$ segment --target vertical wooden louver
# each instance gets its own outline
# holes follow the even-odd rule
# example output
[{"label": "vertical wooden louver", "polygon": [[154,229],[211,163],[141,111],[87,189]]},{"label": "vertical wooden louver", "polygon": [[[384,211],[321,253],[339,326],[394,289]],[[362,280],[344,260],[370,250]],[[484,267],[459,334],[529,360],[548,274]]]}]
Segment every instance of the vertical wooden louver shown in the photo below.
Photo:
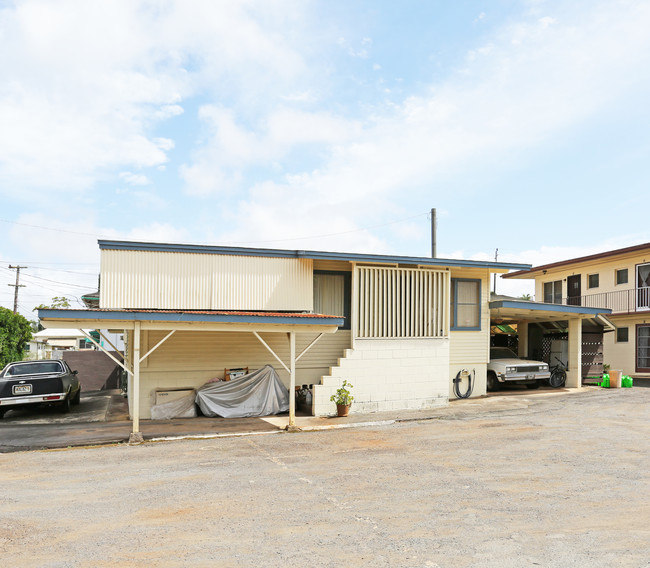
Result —
[{"label": "vertical wooden louver", "polygon": [[449,272],[437,270],[392,268],[357,267],[356,316],[356,338],[397,338],[418,337],[427,338],[448,336],[449,330],[448,312],[449,298]]}]

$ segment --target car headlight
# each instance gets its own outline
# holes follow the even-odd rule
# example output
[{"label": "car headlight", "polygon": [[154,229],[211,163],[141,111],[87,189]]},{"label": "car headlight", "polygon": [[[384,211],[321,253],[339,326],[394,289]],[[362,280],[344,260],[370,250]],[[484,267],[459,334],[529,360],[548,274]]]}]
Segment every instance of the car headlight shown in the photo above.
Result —
[{"label": "car headlight", "polygon": [[542,365],[541,367],[540,365],[540,370],[544,371],[548,371],[549,368],[548,365]]},{"label": "car headlight", "polygon": [[516,372],[516,367],[506,367],[506,372],[510,373],[511,372]]}]

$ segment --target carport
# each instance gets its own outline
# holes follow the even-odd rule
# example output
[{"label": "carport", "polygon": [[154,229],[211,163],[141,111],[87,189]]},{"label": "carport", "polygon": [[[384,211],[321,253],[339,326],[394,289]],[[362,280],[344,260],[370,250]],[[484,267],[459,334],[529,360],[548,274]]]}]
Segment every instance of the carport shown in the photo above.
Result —
[{"label": "carport", "polygon": [[489,302],[491,325],[517,325],[519,339],[518,346],[519,355],[527,358],[529,350],[529,323],[565,322],[568,330],[568,365],[566,387],[580,388],[582,384],[582,362],[583,322],[589,320],[601,326],[606,330],[614,330],[615,326],[605,317],[611,313],[611,309],[567,305],[539,303],[531,301],[511,299],[497,299]]},{"label": "carport", "polygon": [[[289,393],[289,418],[287,429],[295,429],[295,406],[296,362],[327,333],[335,333],[343,323],[343,317],[297,312],[270,313],[266,312],[186,311],[148,310],[107,310],[103,309],[69,310],[42,309],[38,311],[41,324],[45,327],[108,330],[124,333],[127,347],[123,361],[117,358],[88,334],[83,334],[129,374],[129,403],[132,426],[131,442],[143,441],[140,429],[140,366],[152,353],[162,347],[167,340],[177,333],[190,332],[227,332],[252,334],[287,372],[290,378]],[[285,334],[289,345],[289,359],[284,361],[260,334]],[[145,352],[142,348],[142,334],[147,331],[164,332],[163,338]],[[308,334],[312,339],[300,353],[296,353],[296,338],[297,334]],[[102,335],[105,342],[117,351],[110,341]]]}]

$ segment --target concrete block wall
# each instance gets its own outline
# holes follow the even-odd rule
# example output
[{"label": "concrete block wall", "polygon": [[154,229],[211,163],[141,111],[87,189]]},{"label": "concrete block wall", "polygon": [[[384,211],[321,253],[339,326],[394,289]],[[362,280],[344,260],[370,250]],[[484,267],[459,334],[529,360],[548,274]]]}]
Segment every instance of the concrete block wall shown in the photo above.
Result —
[{"label": "concrete block wall", "polygon": [[336,415],[336,405],[329,399],[346,379],[355,386],[351,391],[354,397],[351,412],[361,413],[379,411],[428,408],[447,404],[449,399],[449,339],[356,339],[355,349],[346,349],[344,357],[338,360],[338,364],[330,369],[329,375],[322,377],[321,384],[314,385],[312,409],[315,416]]}]

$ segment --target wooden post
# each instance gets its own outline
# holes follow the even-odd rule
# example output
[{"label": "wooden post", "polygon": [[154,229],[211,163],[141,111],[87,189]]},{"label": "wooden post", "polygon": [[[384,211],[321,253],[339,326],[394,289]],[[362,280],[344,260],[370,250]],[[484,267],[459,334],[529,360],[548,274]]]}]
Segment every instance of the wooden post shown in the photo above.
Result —
[{"label": "wooden post", "polygon": [[295,428],[295,395],[296,375],[295,371],[296,365],[296,354],[295,331],[290,331],[290,385],[289,392],[290,390],[289,409],[289,425],[288,429],[290,430]]},{"label": "wooden post", "polygon": [[139,424],[140,416],[140,359],[141,323],[137,320],[134,325],[133,340],[133,403],[132,410],[133,428],[129,439],[129,443],[137,444],[143,442],[143,437],[140,431]]}]

